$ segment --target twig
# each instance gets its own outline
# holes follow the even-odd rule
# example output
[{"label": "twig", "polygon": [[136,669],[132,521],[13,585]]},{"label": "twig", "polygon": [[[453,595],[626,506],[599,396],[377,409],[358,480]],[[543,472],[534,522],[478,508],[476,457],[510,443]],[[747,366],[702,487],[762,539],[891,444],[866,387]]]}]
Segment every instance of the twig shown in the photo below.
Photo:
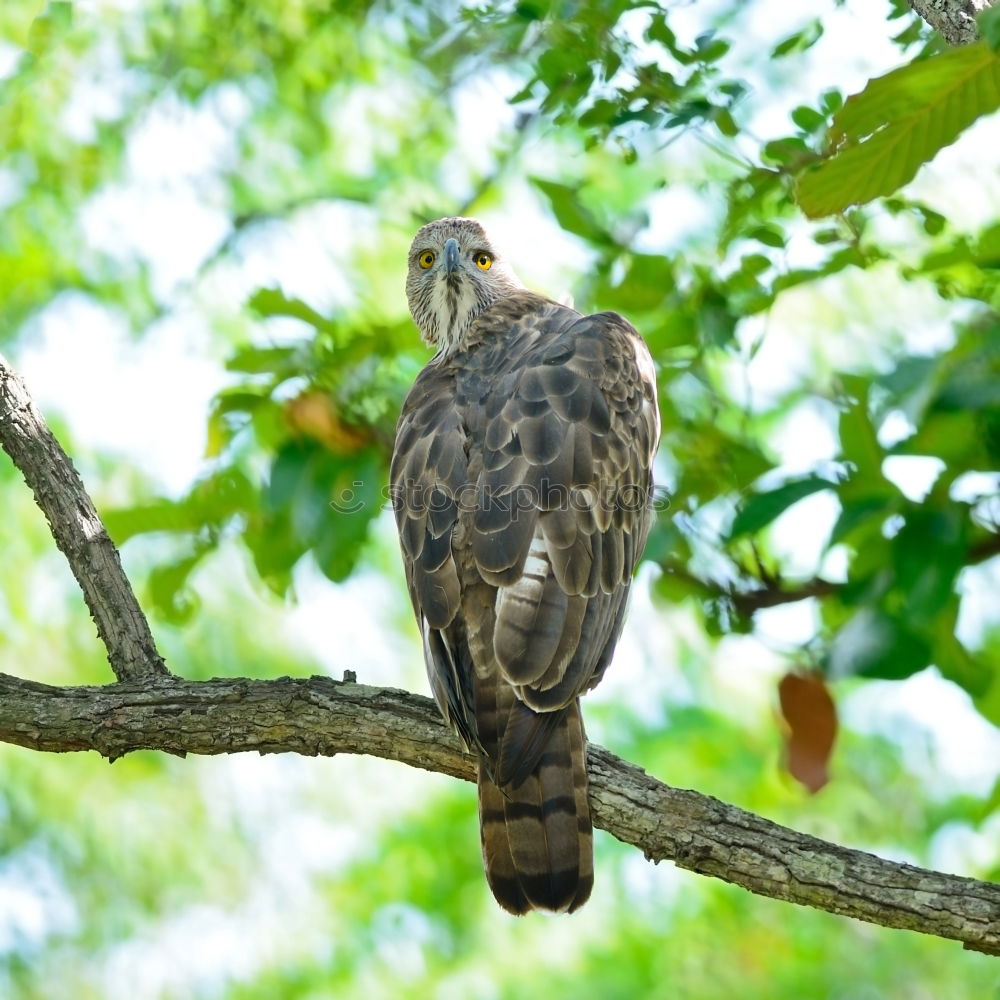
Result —
[{"label": "twig", "polygon": [[[762,571],[755,581],[762,584],[754,589],[740,590],[733,586],[698,577],[682,566],[666,565],[662,568],[671,578],[684,582],[700,600],[725,600],[742,616],[749,617],[759,610],[812,598],[826,598],[844,589],[845,584],[816,577],[788,585],[782,579],[769,576]],[[970,544],[963,562],[968,566],[978,565],[1000,555],[1000,534],[989,534]]]},{"label": "twig", "polygon": [[[194,682],[171,677],[152,687],[135,683],[96,687],[52,687],[0,674],[0,740],[43,751],[96,750],[111,760],[140,747],[173,753],[292,752],[308,755],[369,754],[472,781],[476,765],[442,722],[432,700],[402,691],[337,682],[325,677],[268,680],[228,679]],[[720,878],[760,894],[895,928],[904,928],[962,941],[966,948],[1000,955],[1000,885],[925,870],[819,840],[694,791],[671,788],[601,748],[590,747],[591,806],[596,824],[622,841],[639,847],[652,861],[673,860],[679,867]]]}]

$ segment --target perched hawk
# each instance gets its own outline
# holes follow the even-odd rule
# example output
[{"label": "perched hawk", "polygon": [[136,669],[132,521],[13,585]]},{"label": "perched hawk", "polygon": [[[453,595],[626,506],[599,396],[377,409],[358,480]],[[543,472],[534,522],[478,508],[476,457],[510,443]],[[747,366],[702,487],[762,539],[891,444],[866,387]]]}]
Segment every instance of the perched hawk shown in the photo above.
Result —
[{"label": "perched hawk", "polygon": [[613,312],[587,316],[525,289],[476,220],[447,217],[420,228],[411,247],[406,288],[411,314],[435,355],[419,374],[401,410],[391,466],[391,487],[408,587],[422,635],[429,680],[440,711],[480,761],[478,784],[482,848],[488,882],[501,907],[518,915],[535,908],[572,912],[587,900],[593,884],[592,826],[588,802],[585,739],[578,697],[600,681],[620,635],[630,581],[651,525],[651,465],[660,433],[654,373],[647,347],[631,325]]}]

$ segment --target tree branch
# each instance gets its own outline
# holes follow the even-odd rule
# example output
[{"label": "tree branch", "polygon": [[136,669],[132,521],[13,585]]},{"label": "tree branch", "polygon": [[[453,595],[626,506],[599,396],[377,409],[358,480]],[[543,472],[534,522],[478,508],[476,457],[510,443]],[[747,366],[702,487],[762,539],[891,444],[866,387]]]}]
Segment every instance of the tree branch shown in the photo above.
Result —
[{"label": "tree branch", "polygon": [[[748,618],[761,609],[770,608],[811,598],[826,598],[844,589],[845,582],[835,582],[819,577],[793,583],[789,586],[781,579],[755,580],[760,585],[753,589],[737,590],[734,586],[719,583],[696,576],[682,566],[662,565],[663,570],[673,578],[685,582],[702,600],[720,600],[728,602],[737,613]],[[1000,555],[1000,534],[990,534],[970,544],[963,562],[968,566],[978,565]]]},{"label": "tree branch", "polygon": [[906,0],[911,9],[942,35],[947,42],[952,45],[970,44],[978,39],[976,20],[977,14],[993,5],[997,0]]},{"label": "tree branch", "polygon": [[779,583],[769,584],[758,590],[730,593],[729,597],[735,610],[742,616],[749,617],[759,610],[769,608],[810,598],[823,598],[835,593],[843,586],[817,577],[799,584],[788,590],[783,589]]},{"label": "tree branch", "polygon": [[[195,682],[169,677],[150,685],[131,682],[102,687],[53,687],[0,674],[0,740],[41,751],[95,750],[112,760],[140,747],[173,753],[292,752],[308,755],[365,753],[471,781],[475,778],[475,763],[443,723],[432,700],[402,691],[337,682],[325,677],[268,680],[228,679]],[[804,835],[694,791],[671,788],[600,747],[588,750],[594,822],[623,842],[638,846],[651,861],[672,860],[680,867],[735,883],[757,894],[806,905],[890,927],[905,928],[964,942],[966,948],[1000,955],[1000,886],[896,863]]]},{"label": "tree branch", "polygon": [[81,589],[118,680],[128,680],[168,673],[156,648],[147,621],[123,571],[119,557],[73,465],[32,402],[22,381],[0,354],[0,444],[21,472],[47,519],[56,544],[64,554]]}]

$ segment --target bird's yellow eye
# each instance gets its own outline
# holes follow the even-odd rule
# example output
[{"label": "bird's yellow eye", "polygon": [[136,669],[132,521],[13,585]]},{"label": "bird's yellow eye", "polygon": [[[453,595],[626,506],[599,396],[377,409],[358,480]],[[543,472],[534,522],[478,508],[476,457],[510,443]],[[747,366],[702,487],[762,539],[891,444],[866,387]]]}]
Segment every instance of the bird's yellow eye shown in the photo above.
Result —
[{"label": "bird's yellow eye", "polygon": [[479,252],[475,257],[475,262],[478,268],[484,271],[488,270],[491,268],[493,261],[493,257],[489,254],[485,252]]},{"label": "bird's yellow eye", "polygon": [[434,264],[436,257],[435,253],[430,250],[425,250],[419,255],[418,260],[419,266],[423,269],[429,269]]}]

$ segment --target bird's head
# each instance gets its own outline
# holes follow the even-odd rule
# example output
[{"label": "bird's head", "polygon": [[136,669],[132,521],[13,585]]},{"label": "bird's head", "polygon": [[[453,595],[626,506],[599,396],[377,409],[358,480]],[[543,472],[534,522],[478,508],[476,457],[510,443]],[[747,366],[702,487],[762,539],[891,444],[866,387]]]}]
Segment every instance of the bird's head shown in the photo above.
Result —
[{"label": "bird's head", "polygon": [[417,232],[409,252],[406,291],[410,310],[425,342],[438,348],[439,353],[450,353],[461,345],[470,326],[477,316],[497,300],[524,287],[496,249],[479,222],[469,218],[445,218],[428,223]]}]

